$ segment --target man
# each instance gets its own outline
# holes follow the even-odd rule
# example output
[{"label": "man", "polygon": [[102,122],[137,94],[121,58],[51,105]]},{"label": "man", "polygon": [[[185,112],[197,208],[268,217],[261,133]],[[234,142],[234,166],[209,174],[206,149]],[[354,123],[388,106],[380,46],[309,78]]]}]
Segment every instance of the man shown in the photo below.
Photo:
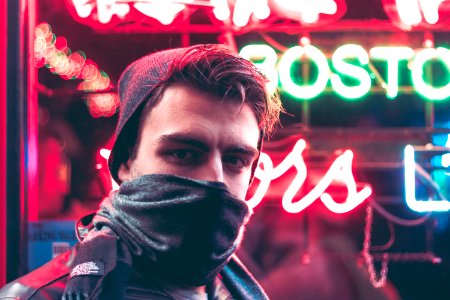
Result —
[{"label": "man", "polygon": [[95,215],[83,218],[78,229],[82,240],[71,252],[64,254],[41,268],[11,283],[0,292],[0,296],[14,296],[20,299],[144,299],[266,299],[266,295],[252,277],[233,254],[239,245],[250,211],[244,199],[259,157],[263,137],[271,131],[279,116],[281,105],[277,96],[268,93],[265,79],[252,64],[221,45],[198,45],[193,47],[167,50],[149,55],[131,64],[124,72],[119,82],[121,108],[115,142],[108,162],[111,174],[120,185],[120,190],[106,198]]}]

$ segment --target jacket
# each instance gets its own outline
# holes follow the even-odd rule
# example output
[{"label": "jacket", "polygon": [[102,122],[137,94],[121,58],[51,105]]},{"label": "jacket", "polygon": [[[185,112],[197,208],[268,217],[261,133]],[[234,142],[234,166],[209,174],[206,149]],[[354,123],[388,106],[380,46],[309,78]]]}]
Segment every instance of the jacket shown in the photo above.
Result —
[{"label": "jacket", "polygon": [[[12,299],[19,300],[36,300],[61,299],[71,271],[71,262],[77,254],[74,247],[72,249],[58,256],[43,266],[20,278],[4,286],[0,291],[0,300]],[[258,300],[268,299],[263,290],[234,254],[231,259],[219,274],[215,281],[226,288],[225,289],[214,292],[214,299],[220,300],[239,299],[253,299]],[[125,293],[124,299],[128,300],[149,299],[173,299],[155,284],[147,282],[144,284],[137,281],[130,284]],[[77,228],[78,233],[86,228],[79,225]]]}]

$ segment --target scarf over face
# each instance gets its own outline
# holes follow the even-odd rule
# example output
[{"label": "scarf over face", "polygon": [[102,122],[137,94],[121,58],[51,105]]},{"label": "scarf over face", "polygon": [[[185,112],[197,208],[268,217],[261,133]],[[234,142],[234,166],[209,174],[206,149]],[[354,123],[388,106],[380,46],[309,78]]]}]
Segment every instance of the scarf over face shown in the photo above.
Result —
[{"label": "scarf over face", "polygon": [[[188,179],[172,175],[150,174],[123,183],[118,191],[113,193],[101,203],[100,208],[93,220],[94,228],[82,242],[76,246],[77,254],[74,260],[72,272],[65,293],[66,300],[81,294],[84,298],[94,299],[121,298],[131,272],[133,261],[142,262],[142,270],[152,276],[170,284],[181,285],[200,286],[208,283],[218,274],[238,247],[244,226],[250,214],[247,204],[231,195],[223,183]],[[109,288],[102,291],[102,285],[107,283]]]}]

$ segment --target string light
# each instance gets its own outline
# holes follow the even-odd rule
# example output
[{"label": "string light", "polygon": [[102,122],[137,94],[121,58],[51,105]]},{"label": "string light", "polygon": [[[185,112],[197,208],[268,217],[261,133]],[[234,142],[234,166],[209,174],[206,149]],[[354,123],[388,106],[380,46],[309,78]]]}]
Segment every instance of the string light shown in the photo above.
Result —
[{"label": "string light", "polygon": [[[109,77],[104,71],[100,70],[96,64],[91,60],[87,59],[85,53],[81,51],[72,52],[65,37],[56,37],[48,23],[40,23],[35,29],[34,55],[35,59],[35,66],[39,68],[45,66],[53,73],[66,80],[82,79],[77,88],[83,91],[100,91],[108,89],[112,87]],[[106,93],[102,94],[92,94],[87,96],[87,102],[90,113],[94,117],[107,117],[113,115],[117,110],[119,103],[118,96],[114,93]]]}]

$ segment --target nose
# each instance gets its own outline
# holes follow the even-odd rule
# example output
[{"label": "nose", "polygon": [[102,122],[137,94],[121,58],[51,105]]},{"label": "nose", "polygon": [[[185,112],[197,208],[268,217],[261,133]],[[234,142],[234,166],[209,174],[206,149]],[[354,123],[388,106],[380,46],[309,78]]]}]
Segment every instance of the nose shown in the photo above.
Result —
[{"label": "nose", "polygon": [[207,161],[203,167],[200,175],[202,180],[210,181],[223,182],[224,182],[223,166],[222,161],[220,156],[213,156]]}]

